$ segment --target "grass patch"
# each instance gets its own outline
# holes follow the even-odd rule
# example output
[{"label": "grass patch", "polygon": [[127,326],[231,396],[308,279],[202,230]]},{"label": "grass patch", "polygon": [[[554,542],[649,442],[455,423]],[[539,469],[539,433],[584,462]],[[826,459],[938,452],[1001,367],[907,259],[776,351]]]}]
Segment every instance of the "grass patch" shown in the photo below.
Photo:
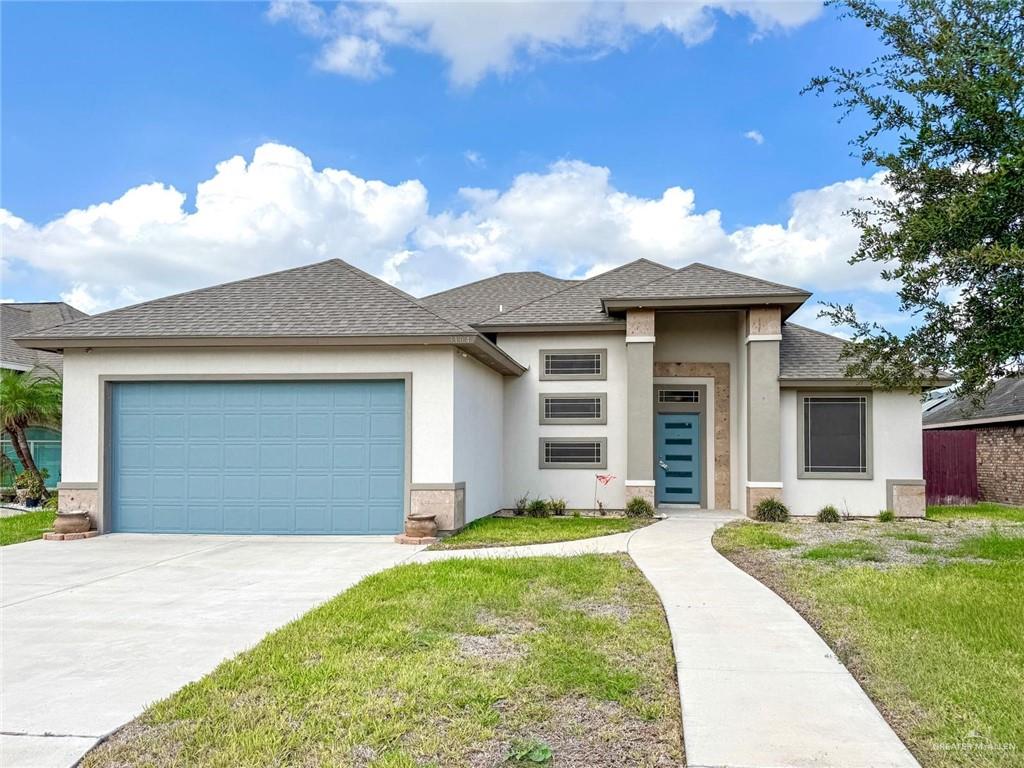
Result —
[{"label": "grass patch", "polygon": [[784,525],[762,523],[743,522],[724,526],[717,531],[715,542],[720,549],[728,551],[740,549],[763,549],[776,550],[792,548],[798,545],[797,541],[784,535],[779,531],[784,530]]},{"label": "grass patch", "polygon": [[457,533],[433,545],[430,549],[457,549],[535,544],[575,540],[631,531],[655,521],[651,520],[628,518],[555,517],[547,518],[508,517],[486,517],[473,521]]},{"label": "grass patch", "polygon": [[1018,765],[1024,750],[1024,648],[1019,639],[1024,620],[1024,569],[1018,561],[989,564],[937,564],[881,570],[863,566],[823,569],[808,565],[790,571],[789,588],[810,601],[812,615],[875,700],[880,703],[922,764],[935,767],[1010,768]]},{"label": "grass patch", "polygon": [[878,562],[884,559],[883,553],[877,545],[868,541],[858,539],[849,541],[841,541],[812,547],[802,553],[801,557],[808,560],[828,562],[836,562],[844,560],[871,561]]},{"label": "grass patch", "polygon": [[962,556],[991,560],[1019,560],[1024,559],[1024,538],[1008,536],[996,530],[985,534],[964,539],[956,549],[950,552],[951,556],[964,557]]},{"label": "grass patch", "polygon": [[988,519],[1015,522],[1024,522],[1024,508],[997,504],[986,502],[982,502],[974,505],[964,506],[928,506],[926,512],[926,517],[932,520],[943,521],[961,519]]},{"label": "grass patch", "polygon": [[881,535],[886,538],[891,538],[897,540],[919,542],[924,543],[928,543],[932,542],[934,537],[929,534],[913,531],[897,531],[882,533]]},{"label": "grass patch", "polygon": [[194,765],[239,768],[274,765],[401,768],[504,764],[513,755],[552,751],[555,764],[599,766],[683,766],[679,706],[669,631],[656,593],[626,555],[588,555],[569,558],[472,559],[400,566],[375,575],[266,638],[261,643],[157,704],[85,757],[86,767]]},{"label": "grass patch", "polygon": [[52,529],[56,512],[46,510],[30,512],[11,517],[0,518],[0,546],[4,546],[41,538],[44,533]]}]

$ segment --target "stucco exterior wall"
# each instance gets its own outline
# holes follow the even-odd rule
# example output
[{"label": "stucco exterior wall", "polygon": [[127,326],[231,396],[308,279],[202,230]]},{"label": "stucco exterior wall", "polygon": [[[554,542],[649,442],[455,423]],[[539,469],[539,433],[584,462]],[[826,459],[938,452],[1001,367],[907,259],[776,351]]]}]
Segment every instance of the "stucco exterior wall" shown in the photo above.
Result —
[{"label": "stucco exterior wall", "polygon": [[783,474],[782,499],[793,515],[814,515],[824,504],[833,504],[842,512],[860,516],[873,516],[887,507],[886,480],[911,480],[923,478],[923,468],[920,399],[915,393],[872,391],[872,480],[820,479],[797,479],[798,450],[797,389],[783,389],[781,393],[781,455]]},{"label": "stucco exterior wall", "polygon": [[[497,344],[521,363],[530,367],[520,378],[507,377],[504,382],[504,458],[503,507],[511,507],[515,498],[527,493],[534,497],[560,497],[566,499],[569,508],[594,508],[595,473],[611,474],[616,477],[607,487],[599,488],[599,497],[608,508],[622,508],[625,502],[626,458],[626,350],[624,329],[607,333],[546,334],[542,333],[499,334]],[[539,425],[539,397],[542,392],[583,393],[607,393],[607,425]],[[607,437],[607,469],[539,469],[539,441],[543,437]],[[579,349],[584,348],[607,348],[607,379],[588,381],[556,381],[539,379],[539,350],[544,349]]]},{"label": "stucco exterior wall", "polygon": [[363,374],[412,373],[412,399],[411,458],[411,483],[453,483],[453,424],[453,377],[454,355],[451,347],[371,349],[344,347],[275,348],[257,347],[250,348],[122,349],[67,350],[64,357],[64,383],[62,483],[97,483],[100,460],[100,376],[161,376],[204,377],[229,375],[252,376],[304,376],[359,373]]},{"label": "stucco exterior wall", "polygon": [[503,377],[474,359],[456,351],[454,361],[454,475],[456,481],[465,482],[465,522],[493,513],[502,507],[503,425],[503,404],[504,390]]}]

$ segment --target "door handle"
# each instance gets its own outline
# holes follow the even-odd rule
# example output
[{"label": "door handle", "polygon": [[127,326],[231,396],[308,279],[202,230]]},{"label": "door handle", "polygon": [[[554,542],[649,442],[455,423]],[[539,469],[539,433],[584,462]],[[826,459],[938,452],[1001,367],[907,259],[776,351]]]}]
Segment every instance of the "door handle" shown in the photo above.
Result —
[{"label": "door handle", "polygon": [[669,465],[660,458],[658,460],[658,464],[660,468],[664,470],[668,470],[669,466]]}]

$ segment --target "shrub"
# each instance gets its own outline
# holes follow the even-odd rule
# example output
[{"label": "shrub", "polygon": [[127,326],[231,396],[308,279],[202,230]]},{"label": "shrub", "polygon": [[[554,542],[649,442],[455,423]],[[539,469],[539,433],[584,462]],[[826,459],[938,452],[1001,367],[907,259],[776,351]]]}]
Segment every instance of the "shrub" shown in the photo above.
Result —
[{"label": "shrub", "polygon": [[817,521],[821,523],[838,523],[842,522],[842,517],[834,505],[826,505],[821,508],[817,514]]},{"label": "shrub", "polygon": [[880,522],[893,522],[895,519],[895,513],[891,510],[887,510],[880,511],[878,518]]},{"label": "shrub", "polygon": [[788,508],[778,499],[774,497],[771,497],[760,500],[755,507],[755,517],[758,521],[765,522],[788,522],[790,514]]},{"label": "shrub", "polygon": [[529,501],[529,494],[527,493],[515,499],[513,507],[513,513],[518,516],[525,514]]},{"label": "shrub", "polygon": [[527,504],[526,509],[526,515],[535,518],[542,518],[549,517],[551,513],[548,503],[544,500],[540,499],[534,499]]},{"label": "shrub", "polygon": [[602,517],[606,515],[606,510],[603,501],[597,500],[597,510],[600,516]]},{"label": "shrub", "polygon": [[552,498],[547,502],[550,513],[556,516],[563,516],[566,514],[567,502],[562,498]]},{"label": "shrub", "polygon": [[14,481],[14,488],[28,491],[26,498],[26,502],[39,502],[45,494],[45,488],[43,480],[47,477],[48,473],[45,469],[41,471],[40,476],[26,470],[18,474]]},{"label": "shrub", "polygon": [[576,518],[580,518],[582,516],[581,514],[581,510],[577,509],[573,509],[571,515],[572,513],[572,517]]},{"label": "shrub", "polygon": [[43,505],[43,509],[50,511],[57,512],[59,504],[58,492],[52,492]]},{"label": "shrub", "polygon": [[654,516],[654,509],[650,502],[639,496],[633,496],[627,503],[625,510],[626,517],[633,518],[650,518]]}]

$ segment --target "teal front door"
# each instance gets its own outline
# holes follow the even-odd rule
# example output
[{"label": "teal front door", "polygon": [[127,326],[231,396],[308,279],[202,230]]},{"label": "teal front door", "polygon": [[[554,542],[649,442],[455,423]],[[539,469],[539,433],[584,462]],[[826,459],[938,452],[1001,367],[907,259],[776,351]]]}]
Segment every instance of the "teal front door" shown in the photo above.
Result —
[{"label": "teal front door", "polygon": [[657,503],[699,504],[701,499],[700,474],[700,415],[693,413],[659,413],[656,417],[656,463],[655,470]]}]

